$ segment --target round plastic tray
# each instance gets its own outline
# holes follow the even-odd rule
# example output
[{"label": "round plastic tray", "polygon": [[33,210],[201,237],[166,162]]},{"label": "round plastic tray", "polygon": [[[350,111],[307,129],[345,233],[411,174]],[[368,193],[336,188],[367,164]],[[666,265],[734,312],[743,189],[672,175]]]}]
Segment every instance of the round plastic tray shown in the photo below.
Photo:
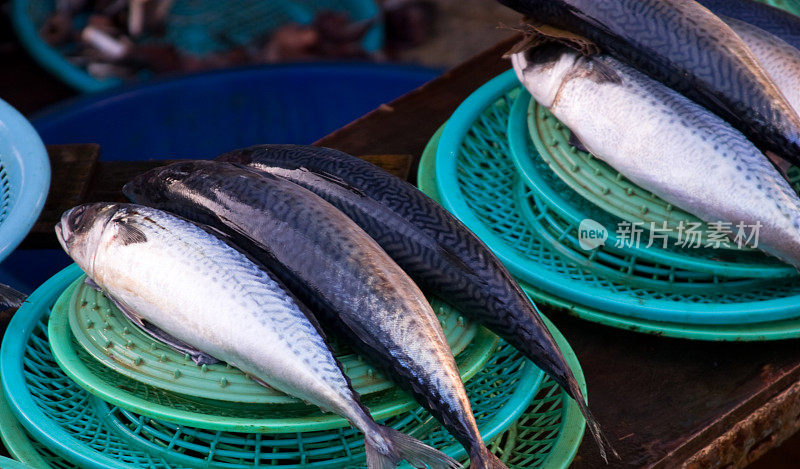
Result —
[{"label": "round plastic tray", "polygon": [[[800,319],[750,324],[714,325],[686,324],[652,321],[626,317],[585,307],[535,288],[524,282],[520,282],[521,286],[534,300],[551,306],[580,318],[608,326],[661,336],[698,340],[717,341],[758,341],[791,339],[800,337]],[[444,125],[433,136],[426,147],[421,159],[418,171],[418,184],[420,189],[435,200],[442,201],[435,179],[436,151]]]},{"label": "round plastic tray", "polygon": [[[179,467],[154,454],[143,451],[130,444],[131,432],[119,433],[119,425],[128,426],[118,417],[124,411],[113,408],[79,388],[58,368],[49,349],[46,322],[50,311],[67,286],[80,276],[80,270],[74,265],[55,276],[36,291],[11,322],[0,352],[0,372],[5,393],[9,397],[13,412],[36,439],[76,464],[87,467],[135,467],[166,468]],[[520,460],[553,462],[553,467],[565,467],[573,456],[581,437],[584,423],[576,407],[551,383],[541,387],[543,372],[504,346],[467,386],[482,433],[488,442],[498,437],[506,454]],[[271,466],[298,467],[298,458],[316,458],[323,450],[314,443],[326,440],[326,432],[292,433],[290,436],[269,434],[251,437],[260,441],[255,450],[263,462],[269,460]],[[445,437],[421,410],[410,413],[415,417],[396,416],[387,423],[405,420],[410,427],[402,429],[416,435],[421,431],[431,438],[441,438],[429,442],[457,457],[463,454],[461,447]],[[500,434],[520,417],[525,432],[537,440],[535,446],[528,442],[516,449],[514,436]],[[563,338],[553,328],[553,333],[585,391],[582,374],[573,353]],[[190,433],[198,430],[137,417],[127,411],[128,423],[145,423],[156,428],[173,428]],[[350,461],[361,456],[346,448],[353,447],[340,437],[347,429],[333,431],[336,451],[342,450]],[[227,440],[214,440],[218,446],[211,447],[221,457],[231,457],[224,451]],[[174,445],[191,444],[191,438],[185,434],[170,441]],[[174,448],[172,457],[186,456],[186,449]],[[498,375],[502,375],[503,386],[498,388]],[[537,389],[539,400],[531,402]],[[149,438],[137,435],[140,441]],[[268,449],[271,441],[274,451]]]},{"label": "round plastic tray", "polygon": [[42,209],[47,196],[50,182],[50,169],[49,160],[45,147],[37,133],[26,119],[10,105],[0,99],[0,262],[13,251],[31,229]]},{"label": "round plastic tray", "polygon": [[[639,245],[622,242],[616,247],[619,241],[615,228],[622,220],[601,209],[576,192],[548,167],[538,149],[533,146],[525,119],[530,115],[530,103],[534,102],[526,91],[520,91],[512,106],[508,122],[508,137],[511,156],[518,168],[524,166],[518,186],[524,191],[535,193],[538,200],[544,203],[568,225],[562,229],[571,238],[575,238],[580,222],[587,218],[596,221],[607,228],[608,238],[605,244],[589,252],[594,259],[601,259],[605,255],[626,257],[626,266],[631,272],[638,269],[652,272],[653,266],[647,263],[655,263],[667,268],[671,277],[687,277],[696,281],[706,280],[716,284],[722,277],[745,278],[777,278],[797,275],[795,269],[757,251],[743,250],[680,248],[668,239],[666,250],[661,240],[656,240],[652,246],[647,246],[647,235],[642,236],[643,242]],[[554,152],[568,143],[564,142],[555,146]],[[522,202],[523,210],[530,204]],[[585,168],[577,172],[587,173]],[[577,241],[573,239],[571,244],[576,245]],[[558,241],[565,241],[561,236]]]},{"label": "round plastic tray", "polygon": [[435,177],[442,204],[490,246],[515,276],[548,292],[591,308],[633,318],[685,324],[738,324],[774,321],[798,317],[800,313],[800,278],[778,279],[757,288],[720,288],[705,292],[687,291],[680,288],[645,288],[599,275],[563,257],[528,227],[515,193],[520,176],[510,157],[507,129],[510,108],[519,91],[514,73],[510,71],[492,80],[478,90],[459,107],[444,128],[436,153]]},{"label": "round plastic tray", "polygon": [[[82,348],[105,367],[127,377],[156,388],[194,397],[216,400],[257,404],[298,404],[298,400],[271,388],[267,388],[255,382],[235,368],[222,364],[216,364],[199,367],[190,359],[171,348],[158,343],[139,329],[103,294],[84,283],[78,283],[69,289],[72,293],[65,307],[54,310],[50,321],[63,322],[63,315],[67,314],[71,332]],[[332,345],[354,388],[362,397],[392,388],[392,384],[351,351],[338,344]],[[433,300],[432,305],[439,318],[453,354],[458,357],[478,335],[479,327],[468,321],[442,302]],[[482,331],[471,350],[471,355],[459,359],[465,379],[471,378],[493,351],[494,338]],[[51,336],[63,334],[67,330],[57,326]],[[61,337],[60,343],[69,343],[69,337]],[[69,364],[57,356],[57,361],[61,361],[68,368]]]},{"label": "round plastic tray", "polygon": [[[289,22],[308,24],[313,21],[315,13],[324,10],[347,12],[353,20],[366,20],[379,17],[379,9],[373,0],[274,0],[266,2],[261,0],[250,0],[235,2],[222,2],[211,0],[177,0],[171,9],[164,37],[159,39],[174,45],[178,50],[195,55],[221,51],[245,44]],[[41,38],[38,31],[55,7],[55,2],[40,0],[13,0],[11,18],[21,42],[41,65],[65,82],[83,92],[91,92],[109,88],[122,83],[119,79],[98,79],[68,60],[64,53],[75,48],[74,42],[58,48],[52,47]],[[383,45],[383,27],[381,21],[377,21],[364,38],[361,45],[368,51],[378,51]],[[84,16],[75,21],[87,20]]]}]

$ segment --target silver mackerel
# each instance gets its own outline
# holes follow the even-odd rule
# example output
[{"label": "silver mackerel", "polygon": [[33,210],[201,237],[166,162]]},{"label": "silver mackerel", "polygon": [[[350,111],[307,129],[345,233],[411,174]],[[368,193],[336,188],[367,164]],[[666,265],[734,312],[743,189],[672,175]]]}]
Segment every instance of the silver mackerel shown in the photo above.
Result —
[{"label": "silver mackerel", "polygon": [[512,56],[514,68],[522,83],[539,103],[545,106],[577,136],[588,150],[640,186],[708,222],[728,222],[736,232],[736,225],[761,225],[758,234],[758,248],[796,267],[800,267],[800,199],[766,157],[739,132],[714,114],[683,96],[626,65],[607,56],[583,57],[562,46],[551,44]]},{"label": "silver mackerel", "polygon": [[123,191],[131,200],[165,210],[224,231],[235,243],[268,267],[313,311],[330,330],[338,332],[358,352],[390,378],[412,393],[420,404],[431,412],[469,450],[471,467],[479,469],[505,467],[486,447],[479,432],[457,367],[437,317],[422,292],[413,281],[370,236],[343,213],[312,192],[290,181],[229,163],[205,161],[174,164],[149,171],[125,185]]},{"label": "silver mackerel", "polygon": [[368,466],[379,469],[395,467],[400,460],[407,459],[415,465],[442,468],[458,467],[455,461],[414,439],[377,424],[362,405],[323,338],[304,310],[280,283],[241,253],[192,223],[155,209],[128,204],[97,203],[79,206],[66,212],[56,228],[58,238],[64,248],[94,282],[120,304],[168,334],[245,372],[286,393],[343,416],[365,434]]}]

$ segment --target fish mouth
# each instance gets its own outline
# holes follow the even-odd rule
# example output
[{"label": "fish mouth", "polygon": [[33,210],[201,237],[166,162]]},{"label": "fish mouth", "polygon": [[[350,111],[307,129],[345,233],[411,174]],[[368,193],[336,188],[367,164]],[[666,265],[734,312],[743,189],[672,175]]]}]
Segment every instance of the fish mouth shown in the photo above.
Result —
[{"label": "fish mouth", "polygon": [[67,221],[70,214],[74,209],[70,209],[62,215],[61,219],[54,227],[57,239],[65,252],[69,254],[69,250],[67,242],[71,235],[72,234]]}]

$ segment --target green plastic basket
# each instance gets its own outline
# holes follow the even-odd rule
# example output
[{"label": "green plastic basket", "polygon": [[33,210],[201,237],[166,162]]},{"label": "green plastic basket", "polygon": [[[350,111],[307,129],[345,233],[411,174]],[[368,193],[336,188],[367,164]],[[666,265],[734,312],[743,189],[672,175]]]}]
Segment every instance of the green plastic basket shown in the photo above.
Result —
[{"label": "green plastic basket", "polygon": [[[252,393],[263,392],[268,398],[260,404],[237,405],[241,403],[224,400],[224,394],[213,394],[222,385],[222,378],[231,378],[231,387],[236,384],[233,375],[239,372],[224,366],[208,367],[206,372],[181,356],[166,360],[167,365],[179,360],[186,365],[175,370],[184,370],[187,376],[179,375],[176,381],[193,380],[182,387],[191,391],[204,391],[205,396],[218,396],[218,399],[201,398],[155,387],[143,382],[144,378],[135,379],[117,372],[88,353],[73,337],[68,319],[72,305],[81,304],[90,294],[94,299],[98,296],[93,289],[85,285],[83,276],[73,281],[53,305],[48,327],[50,346],[55,360],[64,372],[78,385],[108,402],[150,417],[201,428],[228,431],[276,433],[325,430],[350,427],[344,418],[332,413],[323,413],[317,408],[292,399],[284,399],[281,394],[261,388],[253,382]],[[456,359],[464,380],[470,379],[477,374],[490,359],[497,342],[496,337],[481,327],[472,343]],[[365,395],[363,401],[375,418],[387,418],[419,407],[410,396],[395,387],[384,391]],[[118,349],[131,350],[123,344],[110,348],[111,354],[116,354]],[[355,358],[350,363],[354,364],[348,372],[360,369]],[[240,390],[247,384],[243,378],[239,378]],[[130,359],[122,356],[119,361],[128,364]],[[214,376],[203,384],[203,375]],[[96,305],[103,302],[90,299]],[[532,373],[527,379],[536,380]],[[370,373],[362,381],[368,381]]]},{"label": "green plastic basket", "polygon": [[[142,37],[142,42],[162,41],[173,45],[182,52],[197,55],[220,52],[244,45],[288,23],[310,24],[316,13],[323,10],[346,12],[354,21],[379,19],[380,13],[378,6],[373,0],[242,0],[234,2],[222,2],[214,0],[177,0],[172,7],[163,38]],[[38,62],[45,68],[65,82],[83,92],[93,92],[109,88],[122,83],[119,79],[96,79],[83,68],[71,62],[65,55],[76,51],[78,44],[71,42],[56,48],[46,43],[38,33],[47,18],[55,9],[55,0],[13,0],[11,18],[21,42]],[[362,41],[363,48],[371,53],[380,50],[383,45],[383,27],[381,21],[376,21]],[[74,22],[77,26],[86,23],[86,14],[75,18]],[[143,72],[141,78],[147,78],[149,73]]]},{"label": "green plastic basket", "polygon": [[[717,341],[758,341],[791,339],[800,337],[800,319],[794,319],[753,324],[711,325],[671,323],[631,318],[589,308],[545,292],[521,281],[521,286],[535,301],[543,303],[577,317],[612,327],[661,336],[698,340]],[[426,147],[421,159],[418,171],[418,184],[420,189],[436,201],[442,201],[435,180],[436,151],[444,125],[433,136]]]},{"label": "green plastic basket", "polygon": [[[11,322],[0,353],[0,367],[4,391],[9,398],[12,410],[28,431],[54,451],[79,465],[87,467],[125,467],[168,468],[181,467],[156,454],[138,448],[132,441],[137,441],[151,447],[156,444],[128,425],[134,422],[151,425],[158,429],[173,428],[185,432],[170,439],[174,451],[167,451],[170,459],[187,457],[186,443],[195,451],[190,434],[197,435],[205,431],[155,421],[112,407],[81,389],[58,368],[48,346],[46,320],[59,297],[64,298],[64,290],[80,276],[80,270],[73,265],[55,276],[36,291]],[[549,379],[542,386],[543,373],[504,345],[492,358],[490,364],[466,385],[486,441],[498,440],[497,450],[510,460],[536,461],[549,467],[565,467],[574,455],[583,433],[584,423],[576,406]],[[325,435],[334,435],[330,451],[342,451],[353,461],[362,460],[362,454],[343,448],[358,447],[364,443],[351,444],[342,436],[348,430],[340,428],[332,432],[293,433],[289,435],[262,434],[248,436],[261,442],[249,448],[272,466],[289,467],[319,467],[315,464],[297,465],[298,458],[315,458],[325,451],[314,443]],[[433,425],[429,416],[419,409],[407,415],[396,416],[384,423],[406,421],[409,433],[421,432],[434,444],[456,457],[463,457],[463,450]],[[210,453],[199,459],[229,458],[229,437],[245,437],[222,432],[204,432],[211,436]],[[585,384],[574,354],[560,334],[553,328],[553,332],[585,392]],[[515,432],[523,431],[535,440],[517,444],[516,434],[502,433],[518,420]],[[333,467],[341,467],[344,462],[340,459]],[[130,429],[121,433],[120,425]]]},{"label": "green plastic basket", "polygon": [[[623,220],[610,214],[577,193],[549,168],[531,141],[529,129],[530,104],[533,100],[527,92],[521,91],[510,110],[508,126],[508,137],[511,156],[518,168],[524,166],[518,185],[529,186],[528,191],[535,193],[539,201],[546,204],[562,221],[563,231],[574,238],[581,221],[587,218],[598,222],[607,228],[609,237],[605,244],[590,252],[593,257],[600,257],[604,255],[619,256],[635,259],[630,270],[636,270],[642,262],[661,265],[669,269],[671,274],[677,277],[686,276],[699,281],[703,277],[715,283],[721,281],[723,277],[742,278],[779,278],[796,275],[796,269],[756,251],[679,248],[673,243],[663,250],[657,243],[649,247],[619,243],[614,228]],[[577,172],[588,172],[584,169]]]},{"label": "green plastic basket", "polygon": [[[51,341],[71,345],[67,328],[62,326],[66,316],[73,336],[84,350],[95,360],[110,370],[155,388],[204,399],[255,404],[302,404],[297,399],[258,384],[237,369],[224,364],[198,366],[187,356],[159,343],[141,331],[103,294],[82,282],[83,277],[67,290],[72,292],[66,303],[60,301],[51,316],[51,322],[58,324],[50,329]],[[496,342],[495,337],[460,315],[452,308],[434,299],[431,304],[437,314],[450,346],[458,362],[466,381],[476,374],[490,356]],[[393,384],[382,376],[350,350],[340,344],[332,345],[355,390],[363,397],[393,388]],[[59,354],[60,349],[53,346],[56,359],[67,369],[72,367]],[[460,355],[469,346],[469,355]]]},{"label": "green plastic basket", "polygon": [[714,288],[701,292],[676,287],[654,289],[638,286],[631,282],[602,276],[562,256],[529,227],[516,193],[520,175],[511,159],[507,130],[511,107],[519,92],[515,74],[509,71],[492,80],[478,90],[459,107],[445,126],[436,153],[435,180],[443,205],[458,217],[492,249],[516,277],[551,294],[591,308],[637,319],[686,324],[736,324],[768,322],[796,318],[800,313],[800,277],[775,280],[754,288]]}]

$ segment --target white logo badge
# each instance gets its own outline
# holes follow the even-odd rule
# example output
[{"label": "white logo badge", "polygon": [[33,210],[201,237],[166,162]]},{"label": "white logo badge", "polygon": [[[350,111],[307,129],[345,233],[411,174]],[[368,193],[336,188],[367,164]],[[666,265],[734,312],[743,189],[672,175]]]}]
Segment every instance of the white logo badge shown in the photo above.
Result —
[{"label": "white logo badge", "polygon": [[580,222],[578,236],[579,244],[581,248],[588,251],[604,245],[608,237],[608,232],[604,226],[594,220],[586,218]]}]

